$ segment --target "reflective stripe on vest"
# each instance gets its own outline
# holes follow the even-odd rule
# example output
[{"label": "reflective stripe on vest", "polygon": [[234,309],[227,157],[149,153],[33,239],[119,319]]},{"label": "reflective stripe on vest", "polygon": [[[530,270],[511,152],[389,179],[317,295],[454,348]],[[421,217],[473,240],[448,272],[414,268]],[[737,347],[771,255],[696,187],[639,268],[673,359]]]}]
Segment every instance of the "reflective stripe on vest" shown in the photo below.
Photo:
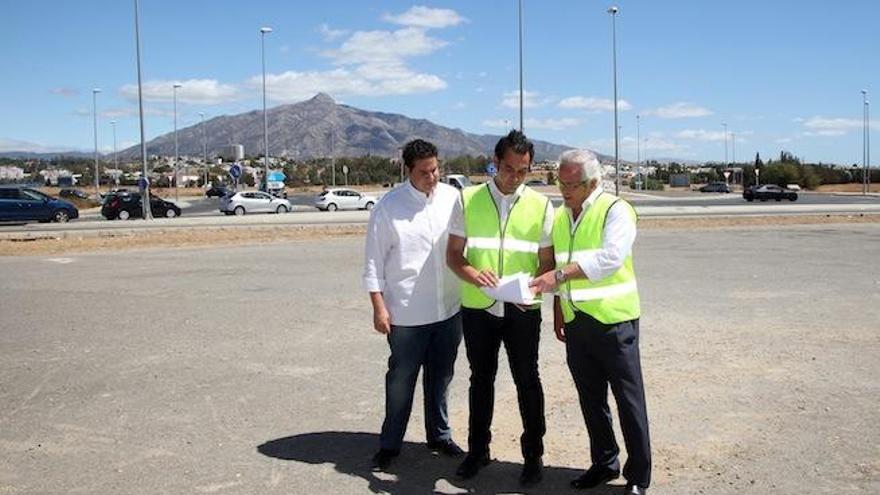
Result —
[{"label": "reflective stripe on vest", "polygon": [[[500,213],[487,184],[465,188],[462,192],[466,241],[466,257],[470,265],[479,270],[492,270],[499,278],[522,273],[532,277],[536,274],[539,264],[538,254],[546,209],[549,203],[547,198],[527,187],[523,189],[511,208],[505,224],[501,226]],[[491,307],[495,302],[474,285],[463,281],[462,286],[462,306],[467,308],[484,309]]]},{"label": "reflective stripe on vest", "polygon": [[[565,323],[571,322],[575,316],[575,311],[581,311],[606,324],[614,324],[638,318],[640,314],[640,304],[636,280],[633,268],[632,253],[629,254],[619,270],[604,279],[595,282],[587,279],[575,279],[564,283],[558,290]],[[560,208],[554,221],[553,238],[557,266],[575,263],[596,255],[602,246],[605,223],[609,209],[616,203],[622,200],[613,195],[602,192],[597,198],[595,202],[586,210],[573,235],[571,231],[571,216],[568,208]],[[632,218],[636,221],[636,213],[629,204],[624,202]]]}]

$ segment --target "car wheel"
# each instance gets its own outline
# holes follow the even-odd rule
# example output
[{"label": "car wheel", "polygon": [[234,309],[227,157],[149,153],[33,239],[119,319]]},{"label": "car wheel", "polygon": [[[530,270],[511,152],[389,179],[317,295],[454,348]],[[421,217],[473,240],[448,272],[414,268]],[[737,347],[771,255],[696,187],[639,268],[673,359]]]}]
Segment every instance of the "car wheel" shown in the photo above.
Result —
[{"label": "car wheel", "polygon": [[130,217],[130,213],[126,210],[120,210],[117,215],[118,220],[128,220]]},{"label": "car wheel", "polygon": [[368,211],[372,210],[374,203],[372,202],[367,202],[365,206],[365,209]]},{"label": "car wheel", "polygon": [[59,210],[54,213],[52,220],[58,223],[65,223],[69,221],[69,213],[65,210]]},{"label": "car wheel", "polygon": [[276,210],[277,215],[278,214],[287,213],[288,211],[287,207],[283,205],[279,205]]},{"label": "car wheel", "polygon": [[338,208],[336,204],[332,203],[331,203],[327,205],[327,211],[337,211]]},{"label": "car wheel", "polygon": [[796,201],[797,197],[798,196],[790,196],[788,199],[792,202]]},{"label": "car wheel", "polygon": [[234,210],[234,214],[237,216],[241,216],[245,215],[245,211],[244,207],[240,206],[237,206]]},{"label": "car wheel", "polygon": [[166,210],[165,214],[166,218],[173,218],[177,216],[177,212],[173,209],[170,208]]}]

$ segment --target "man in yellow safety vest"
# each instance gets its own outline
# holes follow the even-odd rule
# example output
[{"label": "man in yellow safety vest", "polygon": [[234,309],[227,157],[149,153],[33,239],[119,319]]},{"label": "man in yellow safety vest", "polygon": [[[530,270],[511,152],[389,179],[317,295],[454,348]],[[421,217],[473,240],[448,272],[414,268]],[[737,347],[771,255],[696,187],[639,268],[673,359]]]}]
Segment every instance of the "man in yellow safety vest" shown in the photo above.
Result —
[{"label": "man in yellow safety vest", "polygon": [[603,191],[601,166],[593,153],[585,150],[571,150],[561,154],[558,184],[566,206],[557,212],[552,234],[556,269],[535,279],[530,284],[536,292],[546,293],[556,290],[554,301],[554,329],[559,340],[565,343],[569,368],[577,389],[590,440],[592,466],[581,476],[570,483],[574,489],[591,488],[620,476],[619,449],[614,436],[607,396],[609,384],[617,403],[621,426],[628,457],[622,473],[627,480],[626,493],[631,495],[644,494],[650,482],[651,462],[648,422],[639,351],[639,330],[640,302],[633,265],[632,246],[636,236],[637,213],[628,202]]}]

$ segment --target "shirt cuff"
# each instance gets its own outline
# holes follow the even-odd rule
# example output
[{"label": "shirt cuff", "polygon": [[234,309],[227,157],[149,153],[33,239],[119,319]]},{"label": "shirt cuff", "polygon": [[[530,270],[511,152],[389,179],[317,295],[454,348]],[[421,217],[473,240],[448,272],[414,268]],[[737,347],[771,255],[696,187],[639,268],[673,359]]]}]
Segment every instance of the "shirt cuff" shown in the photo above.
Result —
[{"label": "shirt cuff", "polygon": [[371,292],[384,292],[385,284],[385,280],[376,278],[363,278],[363,286],[366,291]]},{"label": "shirt cuff", "polygon": [[595,255],[579,261],[578,265],[582,271],[591,282],[599,282],[602,278],[601,271],[598,265],[598,261]]}]

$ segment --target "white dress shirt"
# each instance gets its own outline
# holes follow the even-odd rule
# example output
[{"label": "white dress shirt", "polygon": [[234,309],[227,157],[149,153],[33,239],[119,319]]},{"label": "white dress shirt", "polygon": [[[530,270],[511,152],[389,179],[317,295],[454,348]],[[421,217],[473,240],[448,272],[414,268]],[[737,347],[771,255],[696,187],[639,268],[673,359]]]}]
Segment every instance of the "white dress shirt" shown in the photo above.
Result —
[{"label": "white dress shirt", "polygon": [[[585,256],[578,259],[577,263],[589,280],[597,282],[611,275],[620,269],[631,250],[636,237],[636,225],[630,214],[626,205],[621,202],[617,202],[609,209],[603,231],[603,243],[602,248],[589,253]],[[586,199],[582,205],[581,213],[571,225],[571,233],[573,234],[588,209],[594,204],[596,199],[604,190],[598,186]],[[567,257],[568,253],[556,253],[558,267],[562,266],[559,260]],[[570,218],[574,218],[571,209],[566,207]]]},{"label": "white dress shirt", "polygon": [[[504,195],[499,189],[493,179],[489,183],[489,190],[501,216],[500,221],[504,225],[512,207],[526,186],[522,183],[512,194]],[[455,206],[450,223],[449,230],[450,234],[466,239],[464,220],[463,205],[459,197]],[[552,247],[552,230],[554,219],[554,208],[549,202],[546,208],[539,248]],[[504,303],[497,300],[492,306],[485,310],[496,317],[504,317]]]},{"label": "white dress shirt", "polygon": [[368,292],[382,292],[393,325],[410,326],[422,325],[446,320],[460,311],[460,284],[456,276],[446,265],[446,251],[449,221],[454,207],[460,196],[458,189],[439,182],[430,196],[418,190],[408,181],[383,196],[373,208],[367,228],[363,285]]}]

